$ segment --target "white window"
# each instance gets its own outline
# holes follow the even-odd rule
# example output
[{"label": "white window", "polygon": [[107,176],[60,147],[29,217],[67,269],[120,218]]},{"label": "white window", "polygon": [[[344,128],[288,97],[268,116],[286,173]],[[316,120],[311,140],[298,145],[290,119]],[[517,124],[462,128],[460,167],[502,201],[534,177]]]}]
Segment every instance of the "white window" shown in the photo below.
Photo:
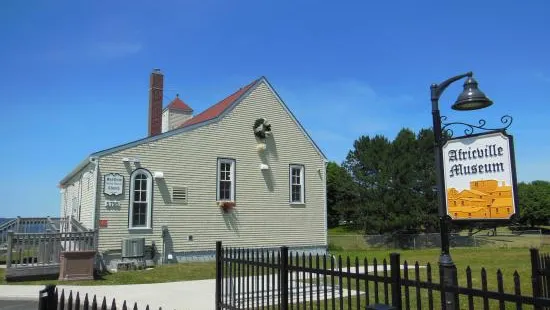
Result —
[{"label": "white window", "polygon": [[235,160],[222,158],[218,159],[217,172],[217,201],[235,201]]},{"label": "white window", "polygon": [[129,228],[151,228],[151,217],[152,195],[152,178],[150,173],[144,169],[137,169],[131,174],[130,199],[129,222]]},{"label": "white window", "polygon": [[304,175],[304,165],[290,165],[289,177],[290,203],[294,203],[299,204],[305,202],[304,187],[305,182]]}]

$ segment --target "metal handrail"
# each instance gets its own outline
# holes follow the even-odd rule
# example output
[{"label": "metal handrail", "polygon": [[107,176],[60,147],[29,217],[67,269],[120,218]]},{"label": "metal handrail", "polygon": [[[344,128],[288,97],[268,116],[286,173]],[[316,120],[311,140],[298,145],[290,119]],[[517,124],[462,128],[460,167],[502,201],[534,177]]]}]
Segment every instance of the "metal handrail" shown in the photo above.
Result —
[{"label": "metal handrail", "polygon": [[7,230],[12,226],[15,225],[17,219],[15,218],[10,220],[9,220],[1,224],[0,225],[0,231]]}]

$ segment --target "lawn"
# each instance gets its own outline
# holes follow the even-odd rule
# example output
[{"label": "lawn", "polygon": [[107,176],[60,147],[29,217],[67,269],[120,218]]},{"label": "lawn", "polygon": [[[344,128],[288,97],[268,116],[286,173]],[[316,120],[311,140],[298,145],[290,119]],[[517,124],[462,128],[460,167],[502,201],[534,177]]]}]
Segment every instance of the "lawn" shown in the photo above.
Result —
[{"label": "lawn", "polygon": [[[520,234],[514,233],[505,227],[498,227],[496,235],[492,235],[492,230],[484,230],[478,231],[468,239],[471,244],[485,248],[489,247],[494,248],[519,248],[542,247],[550,244],[550,235],[541,234],[534,230],[524,234]],[[328,237],[329,249],[336,250],[363,250],[389,248],[393,246],[391,242],[387,243],[387,239],[377,235],[370,235],[366,237],[361,231],[349,229],[342,227],[337,227],[328,230]],[[413,242],[407,243],[411,248],[421,248],[422,241],[427,239],[432,241],[439,240],[439,233],[434,233],[425,235],[410,235],[410,240],[414,239],[417,242],[415,247]],[[458,234],[463,241],[467,235],[467,231],[463,231]]]},{"label": "lawn", "polygon": [[[452,257],[457,267],[459,286],[467,287],[466,267],[471,266],[472,285],[473,289],[482,289],[482,280],[481,271],[484,267],[487,275],[487,287],[489,291],[498,292],[497,272],[500,268],[503,278],[503,291],[509,294],[514,294],[514,274],[517,270],[520,278],[522,296],[532,296],[530,255],[529,248],[456,248],[451,250]],[[330,252],[337,258],[341,255],[345,271],[347,255],[351,257],[351,264],[353,268],[356,255],[363,263],[363,258],[366,258],[371,266],[375,257],[380,265],[385,258],[389,262],[390,253],[395,252],[400,253],[402,265],[406,260],[411,265],[418,261],[420,266],[432,265],[432,279],[434,283],[439,283],[439,268],[438,263],[439,249],[424,249],[420,250],[394,251],[388,250],[334,251]],[[332,281],[339,287],[350,290],[351,299],[346,297],[327,301],[327,309],[331,308],[333,302],[338,309],[341,302],[346,309],[358,309],[356,300],[361,299],[361,305],[365,305],[366,299],[366,287],[363,281],[359,281],[359,289],[361,293],[358,297],[357,286],[355,279],[348,280],[345,275],[343,278],[326,276],[326,283],[332,286]],[[384,303],[384,284],[380,283],[376,286],[373,282],[368,281],[369,290],[368,294],[370,303]],[[412,309],[416,309],[416,291],[415,287],[409,287],[409,303]],[[420,289],[419,294],[423,309],[428,307],[428,289]],[[440,307],[440,296],[439,291],[433,291],[433,302],[436,309]],[[426,282],[427,278],[427,268],[419,268],[420,280]],[[475,309],[482,308],[483,302],[482,298],[473,298]],[[460,296],[460,302],[461,308],[467,308],[468,300],[466,296]],[[494,309],[499,307],[497,300],[489,300],[489,308]],[[506,302],[505,309],[516,309],[514,303]],[[310,280],[300,281],[302,293]],[[309,303],[302,296],[299,301],[308,309]],[[415,270],[409,270],[408,279],[415,279]],[[406,289],[403,287],[402,294],[404,309],[406,299],[405,295]],[[379,289],[379,300],[375,301],[375,287]],[[317,278],[313,276],[311,282],[315,288]],[[325,309],[323,301],[319,301],[320,309]],[[550,248],[543,248],[541,252],[549,252]],[[320,276],[321,288],[325,277]],[[391,291],[388,298],[391,302]],[[404,270],[400,275],[404,278]],[[348,295],[344,291],[344,296]]]},{"label": "lawn", "polygon": [[[530,278],[531,272],[529,248],[453,248],[450,253],[457,267],[460,286],[466,286],[465,270],[469,265],[472,271],[473,288],[481,288],[481,269],[485,267],[488,278],[488,290],[497,291],[497,270],[502,270],[504,281],[504,292],[514,293],[513,275],[516,270],[521,277],[521,292],[526,296],[532,296],[532,291]],[[129,271],[115,273],[104,275],[102,279],[90,281],[59,282],[54,280],[46,281],[30,281],[10,283],[8,284],[40,284],[103,285],[153,283],[207,279],[215,279],[215,262],[194,262],[160,266],[149,270]],[[422,267],[430,263],[432,267],[432,278],[437,284],[439,280],[439,270],[437,262],[439,257],[439,249],[406,250],[398,251],[383,249],[368,249],[366,250],[344,251],[331,251],[330,255],[342,256],[344,263],[346,257],[350,256],[353,263],[356,256],[362,260],[366,257],[370,265],[375,257],[380,264],[385,259],[389,260],[390,252],[400,252],[402,265],[406,260],[410,265],[418,262]],[[348,284],[345,277],[340,283],[343,289],[351,288],[352,292],[351,309],[355,309],[356,295],[356,286],[353,280]],[[337,299],[328,301],[329,307],[334,302],[339,304],[340,300],[347,306],[348,298]],[[411,305],[415,305],[416,300],[414,288],[410,288],[410,295]],[[427,301],[427,291],[423,289],[421,295],[423,305],[425,309]],[[439,292],[434,291],[434,302],[435,308],[439,308]],[[369,300],[373,303],[374,285],[370,283]],[[420,279],[426,280],[426,268],[420,268]],[[0,268],[0,284],[6,284],[3,278],[4,270]],[[482,300],[478,298],[474,300],[476,308],[481,306]],[[383,302],[383,284],[379,286],[381,302]],[[497,301],[490,301],[490,308],[498,306]],[[467,305],[467,299],[462,296],[461,301],[462,306]],[[360,291],[365,292],[365,283],[360,283]],[[364,306],[366,300],[364,293],[360,298]],[[409,278],[414,278],[414,272],[412,269],[409,273]],[[542,252],[550,252],[550,247],[541,249]],[[507,303],[507,307],[513,308],[513,304]],[[335,276],[337,286],[340,280]],[[329,285],[331,279],[328,277]]]},{"label": "lawn", "polygon": [[[481,231],[474,235],[476,247],[461,247],[451,248],[451,255],[457,267],[459,286],[467,287],[466,269],[470,266],[472,277],[472,288],[482,289],[481,272],[485,268],[487,276],[487,286],[490,291],[498,291],[497,273],[500,269],[502,273],[505,292],[514,294],[514,274],[516,270],[520,278],[522,296],[532,296],[531,274],[530,247],[538,247],[542,253],[550,252],[548,236],[537,234],[516,235],[506,228],[498,228],[496,237],[486,231]],[[407,250],[386,249],[384,245],[380,247],[374,247],[367,243],[366,239],[361,232],[350,230],[342,227],[329,230],[328,236],[331,253],[335,255],[340,255],[344,258],[350,256],[367,257],[370,264],[373,258],[377,258],[379,262],[384,259],[389,260],[389,254],[393,252],[401,253],[401,264],[406,260],[411,265],[418,261],[419,265],[424,266],[430,263],[432,267],[432,278],[434,282],[439,283],[439,273],[438,260],[440,252],[440,248]],[[434,306],[438,309],[439,293],[434,292]],[[411,305],[415,302],[415,291],[412,287],[410,291]],[[426,280],[426,269],[420,269],[420,279]],[[423,307],[426,307],[426,290],[422,288]],[[482,299],[474,298],[476,308],[481,307]],[[344,280],[341,286],[355,288],[353,281],[350,285]],[[461,307],[468,305],[466,297],[461,297]],[[490,308],[498,307],[497,301],[490,301]],[[414,279],[414,269],[408,272],[409,278]],[[514,304],[506,303],[506,308],[514,308]],[[364,292],[365,286],[361,285],[360,289]],[[347,303],[347,299],[343,297],[344,303]],[[371,301],[373,296],[371,287]],[[465,231],[460,235],[466,235]]]},{"label": "lawn", "polygon": [[0,269],[0,284],[50,284],[93,285],[111,285],[134,284],[156,283],[193,280],[210,279],[215,279],[215,262],[191,262],[189,263],[173,264],[160,266],[147,270],[126,271],[107,274],[103,275],[100,279],[89,281],[66,281],[48,280],[34,281],[12,282],[6,283],[4,276],[4,269]]},{"label": "lawn", "polygon": [[[497,291],[497,271],[501,270],[504,282],[504,291],[513,294],[514,290],[514,274],[517,270],[521,280],[521,291],[524,296],[532,296],[530,252],[528,247],[533,236],[528,234],[525,239],[517,239],[511,236],[513,246],[499,246],[463,247],[451,248],[451,255],[457,267],[459,285],[466,287],[466,268],[471,267],[473,288],[481,289],[481,271],[484,267],[487,274],[487,283],[489,291]],[[400,250],[368,247],[361,235],[343,228],[329,231],[329,238],[332,242],[330,246],[330,254],[345,259],[349,256],[353,264],[355,257],[359,257],[361,262],[366,257],[370,265],[375,257],[380,264],[385,259],[389,261],[390,253],[397,252],[401,255],[401,265],[406,261],[412,266],[417,261],[421,266],[432,265],[432,278],[434,282],[439,283],[439,275],[438,260],[440,251],[438,248],[409,250]],[[100,279],[95,281],[62,282],[63,284],[86,285],[101,285],[155,283],[205,279],[215,279],[215,262],[204,262],[202,263],[185,263],[161,266],[148,270],[130,271],[107,274]],[[33,281],[17,282],[12,284],[45,284],[49,283],[60,284],[57,280],[49,281]],[[340,285],[344,288],[351,288],[355,295],[356,286],[353,280],[349,285],[344,277]],[[507,239],[500,231],[495,237],[480,234],[480,238],[492,238]],[[420,278],[425,281],[427,276],[426,268],[420,268]],[[434,292],[434,306],[438,308],[439,292]],[[422,293],[423,307],[425,307],[427,292],[423,288]],[[0,268],[0,284],[6,284],[4,280],[4,271]],[[411,306],[415,301],[415,291],[411,287]],[[550,252],[550,247],[544,245],[540,251],[544,253]],[[481,301],[478,297],[475,301],[476,308],[481,305]],[[468,303],[464,296],[461,300],[462,307]],[[412,269],[408,274],[410,278],[414,278],[414,272]],[[358,287],[361,291],[365,290],[364,282]],[[491,308],[498,305],[494,302],[490,302]],[[371,286],[370,296],[372,301],[373,290]],[[348,302],[347,298],[342,298],[344,304]],[[328,302],[335,302],[340,303],[340,299]],[[364,294],[361,302],[365,302]],[[384,285],[379,285],[381,291]]]},{"label": "lawn", "polygon": [[[530,272],[531,272],[529,250],[525,248],[453,248],[450,253],[457,267],[459,278],[465,280],[465,271],[467,266],[471,267],[474,278],[479,279],[481,268],[485,267],[490,280],[489,287],[496,284],[496,273],[499,268],[503,272],[505,283],[511,283],[513,273],[517,270],[521,277],[523,284],[529,284]],[[80,285],[101,285],[124,284],[153,283],[207,279],[215,279],[215,262],[193,262],[159,266],[149,270],[128,271],[106,274],[101,279],[94,281],[75,281],[69,283]],[[368,250],[346,251],[331,251],[331,255],[342,256],[344,263],[347,256],[353,259],[357,256],[361,261],[366,257],[371,264],[374,257],[381,263],[383,259],[389,260],[390,253],[397,252],[401,254],[401,264],[406,260],[410,264],[417,262],[421,265],[432,264],[433,271],[437,272],[439,253],[439,249],[406,250],[398,251],[382,249],[372,249]],[[35,281],[13,282],[13,284],[35,284],[58,283],[55,279],[47,281]],[[4,270],[0,268],[0,283],[5,285]],[[544,248],[540,251],[550,252],[550,248]]]}]

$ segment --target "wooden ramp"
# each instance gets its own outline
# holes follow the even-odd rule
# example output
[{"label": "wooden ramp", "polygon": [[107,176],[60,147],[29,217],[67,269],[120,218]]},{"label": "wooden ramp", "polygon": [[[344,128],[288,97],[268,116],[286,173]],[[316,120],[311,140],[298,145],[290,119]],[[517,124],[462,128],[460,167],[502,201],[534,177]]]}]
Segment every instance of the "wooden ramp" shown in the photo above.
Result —
[{"label": "wooden ramp", "polygon": [[97,251],[97,231],[65,232],[31,233],[17,233],[10,231],[8,234],[6,250],[6,269],[5,274],[6,280],[16,280],[21,278],[54,276],[59,273],[60,267],[60,257],[62,252]]}]

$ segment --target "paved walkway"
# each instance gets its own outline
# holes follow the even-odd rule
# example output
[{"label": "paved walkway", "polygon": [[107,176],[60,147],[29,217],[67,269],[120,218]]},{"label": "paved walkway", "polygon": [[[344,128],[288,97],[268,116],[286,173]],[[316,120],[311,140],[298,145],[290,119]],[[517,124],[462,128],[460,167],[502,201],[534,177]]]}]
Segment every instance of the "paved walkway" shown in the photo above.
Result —
[{"label": "paved walkway", "polygon": [[1,300],[0,298],[0,309],[5,310],[34,310],[38,309],[38,301],[36,300]]},{"label": "paved walkway", "polygon": [[[80,292],[81,300],[85,299],[83,295],[88,294],[90,299],[94,294],[100,298],[105,296],[109,305],[111,304],[113,298],[116,298],[117,305],[121,306],[125,299],[128,305],[137,304],[139,309],[145,309],[145,305],[149,305],[151,309],[157,309],[160,307],[165,310],[171,309],[196,310],[209,310],[214,309],[215,285],[215,279],[210,280],[188,281],[152,284],[119,285],[103,286],[79,286],[61,285],[57,288],[67,291]],[[0,285],[0,300],[37,300],[39,291],[45,287],[42,285]]]},{"label": "paved walkway", "polygon": [[[117,307],[121,307],[123,302],[126,301],[128,306],[132,307],[134,303],[137,303],[139,309],[144,309],[148,304],[152,310],[160,307],[164,310],[169,310],[173,309],[182,310],[209,310],[214,309],[215,287],[215,279],[207,279],[209,280],[186,281],[151,284],[88,286],[62,285],[58,286],[59,290],[64,289],[66,294],[70,291],[79,292],[81,301],[85,300],[83,295],[88,294],[90,299],[95,295],[99,298],[98,303],[102,303],[102,297],[106,299],[109,306],[115,297],[117,302]],[[0,285],[0,301],[5,300],[37,300],[39,291],[44,288],[44,285]],[[301,281],[310,278],[307,273],[304,279],[300,272],[291,274],[292,282]],[[238,298],[240,302],[244,302],[242,299],[244,292],[237,292]],[[364,267],[361,266],[358,273],[365,273]],[[356,273],[355,268],[351,267],[349,272]],[[368,272],[374,271],[373,266],[369,266]],[[379,265],[377,270],[382,271],[382,266]],[[323,296],[315,296],[315,300]],[[342,268],[343,271],[347,271],[347,268]],[[414,268],[412,265],[408,268]]]}]

